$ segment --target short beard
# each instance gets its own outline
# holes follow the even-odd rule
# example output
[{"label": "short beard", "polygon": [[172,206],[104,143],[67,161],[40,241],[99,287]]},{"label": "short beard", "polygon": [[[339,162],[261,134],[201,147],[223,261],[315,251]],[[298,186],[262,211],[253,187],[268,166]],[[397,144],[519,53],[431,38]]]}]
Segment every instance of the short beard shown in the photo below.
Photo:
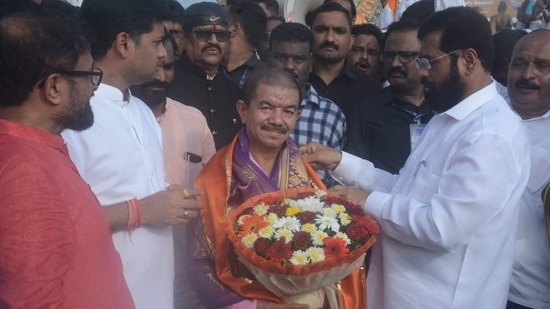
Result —
[{"label": "short beard", "polygon": [[80,99],[80,95],[75,86],[75,81],[70,82],[70,93],[68,105],[64,111],[56,117],[55,122],[62,130],[69,129],[80,132],[89,128],[94,124],[94,115],[88,98],[87,103]]},{"label": "short beard", "polygon": [[459,58],[452,57],[455,55],[451,55],[452,59],[451,62],[450,73],[448,79],[442,83],[436,88],[435,84],[429,83],[430,87],[430,91],[425,92],[425,97],[428,103],[436,113],[442,113],[450,109],[459,103],[462,99],[465,93],[465,86],[461,79],[458,71],[457,60]]}]

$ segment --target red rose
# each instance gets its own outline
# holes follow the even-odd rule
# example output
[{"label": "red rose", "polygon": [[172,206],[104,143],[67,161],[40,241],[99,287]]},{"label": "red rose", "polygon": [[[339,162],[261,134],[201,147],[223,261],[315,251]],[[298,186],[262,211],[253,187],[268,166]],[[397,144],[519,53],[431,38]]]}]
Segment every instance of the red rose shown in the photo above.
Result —
[{"label": "red rose", "polygon": [[279,218],[285,217],[286,215],[286,211],[288,207],[287,205],[283,205],[277,204],[278,205],[274,205],[270,206],[269,212],[275,213]]},{"label": "red rose", "polygon": [[347,227],[346,232],[351,241],[358,241],[366,237],[368,237],[369,234],[367,229],[366,226],[360,224],[356,222],[354,222]]},{"label": "red rose", "polygon": [[365,216],[352,216],[352,220],[353,222],[358,224],[365,228],[368,234],[374,235],[378,235],[380,232],[379,226],[378,225],[374,220],[369,217]]},{"label": "red rose", "polygon": [[275,262],[279,263],[283,261],[285,259],[290,259],[292,255],[291,247],[291,243],[287,244],[284,238],[281,238],[283,239],[274,242],[269,248],[266,253],[266,258]]},{"label": "red rose", "polygon": [[305,250],[308,248],[311,241],[311,235],[307,232],[303,231],[299,231],[295,233],[294,234],[292,240],[292,247],[296,250]]},{"label": "red rose", "polygon": [[302,224],[310,223],[314,223],[315,215],[316,214],[310,211],[302,211],[304,212],[297,213],[295,216],[300,222]]},{"label": "red rose", "polygon": [[269,247],[271,241],[267,238],[261,237],[254,242],[254,251],[260,256],[265,258],[266,257],[266,253]]}]

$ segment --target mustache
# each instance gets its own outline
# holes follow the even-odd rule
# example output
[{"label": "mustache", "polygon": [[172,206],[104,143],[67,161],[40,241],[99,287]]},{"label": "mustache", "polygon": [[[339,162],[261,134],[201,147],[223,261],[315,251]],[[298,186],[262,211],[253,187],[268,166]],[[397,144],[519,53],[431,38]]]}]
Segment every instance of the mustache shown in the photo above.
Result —
[{"label": "mustache", "polygon": [[336,50],[339,50],[339,46],[334,43],[330,42],[326,42],[322,43],[319,47],[321,49],[327,47],[332,48]]},{"label": "mustache", "polygon": [[222,51],[220,46],[216,44],[207,44],[206,46],[201,49],[201,52],[207,51],[206,50],[211,48],[215,48],[221,53]]},{"label": "mustache", "polygon": [[289,131],[285,128],[286,127],[273,125],[266,123],[262,125],[261,125],[260,129],[268,131],[274,131],[278,132],[282,134],[285,134]]},{"label": "mustache", "polygon": [[371,68],[370,64],[365,60],[362,60],[358,61],[355,65],[356,67],[359,66],[364,68],[369,69]]},{"label": "mustache", "polygon": [[408,75],[408,72],[404,69],[403,68],[395,67],[396,68],[392,68],[386,73],[389,75],[395,73],[399,74],[405,77],[409,76]]},{"label": "mustache", "polygon": [[521,79],[515,83],[515,87],[521,87],[533,89],[538,89],[541,87],[532,81],[523,79]]},{"label": "mustache", "polygon": [[157,88],[168,89],[170,86],[170,84],[166,82],[162,82],[154,80],[155,81],[148,82],[143,84],[142,87],[145,88]]}]

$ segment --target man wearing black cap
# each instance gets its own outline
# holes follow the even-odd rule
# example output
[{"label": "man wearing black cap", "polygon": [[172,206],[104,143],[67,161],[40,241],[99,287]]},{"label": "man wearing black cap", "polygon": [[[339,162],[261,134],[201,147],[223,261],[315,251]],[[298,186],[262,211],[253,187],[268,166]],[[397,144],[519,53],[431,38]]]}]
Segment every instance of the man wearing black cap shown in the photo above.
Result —
[{"label": "man wearing black cap", "polygon": [[201,2],[189,6],[184,14],[183,25],[185,36],[185,51],[175,66],[175,74],[174,81],[168,93],[168,97],[199,109],[203,114],[214,137],[215,144],[217,150],[229,144],[235,136],[241,126],[235,105],[241,96],[240,88],[219,70],[230,34],[228,30],[229,22],[225,10],[216,3],[208,2]]}]

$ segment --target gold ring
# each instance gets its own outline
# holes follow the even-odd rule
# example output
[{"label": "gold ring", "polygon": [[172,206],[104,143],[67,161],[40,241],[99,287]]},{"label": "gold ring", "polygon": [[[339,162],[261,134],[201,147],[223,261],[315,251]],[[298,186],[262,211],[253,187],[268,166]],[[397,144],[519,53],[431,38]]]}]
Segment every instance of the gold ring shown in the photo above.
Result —
[{"label": "gold ring", "polygon": [[188,215],[188,210],[185,210],[184,213],[184,217],[187,217]]},{"label": "gold ring", "polygon": [[184,199],[188,199],[191,195],[191,194],[188,189],[184,189],[183,188],[182,193]]}]

